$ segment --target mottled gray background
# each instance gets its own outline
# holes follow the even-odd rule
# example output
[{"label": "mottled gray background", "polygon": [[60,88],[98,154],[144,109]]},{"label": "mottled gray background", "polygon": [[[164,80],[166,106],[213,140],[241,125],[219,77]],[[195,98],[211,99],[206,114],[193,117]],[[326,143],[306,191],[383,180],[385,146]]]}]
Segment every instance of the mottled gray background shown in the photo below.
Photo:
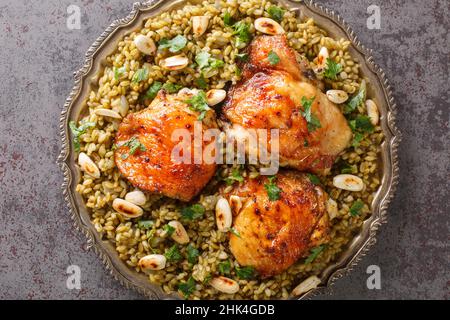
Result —
[{"label": "mottled gray background", "polygon": [[[85,238],[73,229],[59,189],[63,176],[55,163],[60,148],[59,127],[59,115],[65,99],[73,85],[72,73],[82,65],[84,54],[91,44],[114,19],[125,16],[131,8],[132,0],[114,1],[110,0],[16,1],[0,0],[0,72],[2,76],[0,100],[0,211],[2,224],[0,230],[0,299],[139,299],[143,296],[124,288],[105,272],[100,261],[94,253],[84,249]],[[383,67],[392,83],[398,106],[398,124],[403,134],[403,142],[400,148],[401,177],[397,195],[389,210],[389,223],[381,228],[377,244],[350,275],[338,281],[334,287],[332,295],[319,297],[326,299],[349,299],[353,298],[374,299],[450,299],[449,200],[449,29],[449,0],[367,0],[361,1],[339,0],[317,0],[322,4],[340,13],[353,27],[364,44],[373,49],[376,62]],[[66,267],[71,264],[80,265],[82,272],[82,289],[70,291],[66,287]],[[82,12],[82,30],[67,30],[66,25],[66,7],[71,4],[79,5]],[[382,290],[368,290],[366,286],[366,268],[373,264],[380,265],[382,274]],[[381,6],[382,22],[381,30],[368,30],[366,26],[366,9],[371,3]]]}]

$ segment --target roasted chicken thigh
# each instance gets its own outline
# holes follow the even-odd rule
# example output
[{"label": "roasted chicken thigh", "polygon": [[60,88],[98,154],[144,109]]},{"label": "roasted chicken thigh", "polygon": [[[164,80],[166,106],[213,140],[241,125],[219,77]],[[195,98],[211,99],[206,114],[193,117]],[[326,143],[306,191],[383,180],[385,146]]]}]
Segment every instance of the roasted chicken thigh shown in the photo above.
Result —
[{"label": "roasted chicken thigh", "polygon": [[[337,106],[330,102],[321,90],[320,82],[316,80],[314,74],[288,45],[285,35],[261,36],[254,39],[249,47],[249,61],[243,66],[243,75],[241,81],[231,89],[223,110],[226,120],[230,121],[233,127],[250,129],[279,129],[279,147],[280,163],[302,171],[323,172],[331,167],[336,157],[350,142],[352,134],[346,120]],[[277,54],[278,62],[274,64],[268,58],[269,54]],[[311,128],[311,119],[316,119],[315,128]],[[309,116],[307,108],[305,101],[310,103]],[[268,147],[270,149],[270,140]]]},{"label": "roasted chicken thigh", "polygon": [[[247,179],[241,184],[236,184],[232,190],[227,192],[222,191],[222,196],[230,202],[235,204],[237,200],[231,198],[238,196],[242,205],[238,206],[234,205],[234,220],[233,227],[236,232],[230,235],[230,250],[241,266],[253,266],[261,276],[268,277],[281,273],[301,257],[308,255],[310,249],[327,240],[328,232],[328,217],[326,209],[327,194],[319,187],[310,182],[306,174],[290,171],[281,171],[273,182],[269,182],[269,178],[262,176],[256,179]],[[281,192],[278,200],[270,201],[266,186],[270,183],[275,183]]]},{"label": "roasted chicken thigh", "polygon": [[[139,112],[133,113],[127,116],[120,125],[116,138],[115,162],[121,172],[134,186],[146,191],[185,201],[191,200],[207,184],[214,174],[216,169],[216,163],[208,164],[202,161],[200,165],[194,163],[194,152],[191,153],[191,163],[181,163],[172,159],[172,152],[179,142],[173,140],[172,135],[176,129],[185,129],[191,134],[191,151],[194,149],[194,124],[198,119],[199,113],[191,110],[185,101],[188,97],[186,91],[177,95],[171,95],[162,90],[147,108]],[[209,110],[203,120],[202,131],[217,127],[214,110]],[[203,141],[203,148],[207,145]]]}]

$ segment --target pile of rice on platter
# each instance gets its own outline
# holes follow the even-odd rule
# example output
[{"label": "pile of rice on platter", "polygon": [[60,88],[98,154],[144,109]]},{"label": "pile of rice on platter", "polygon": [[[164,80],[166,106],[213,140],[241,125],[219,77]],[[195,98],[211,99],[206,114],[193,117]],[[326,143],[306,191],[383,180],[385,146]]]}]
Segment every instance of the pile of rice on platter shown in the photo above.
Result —
[{"label": "pile of rice on platter", "polygon": [[[317,287],[325,287],[333,272],[355,262],[354,256],[370,242],[391,197],[396,178],[395,127],[385,115],[392,109],[391,100],[374,96],[385,83],[376,83],[361,72],[362,61],[352,56],[352,41],[344,37],[335,38],[311,17],[296,9],[306,5],[287,1],[273,2],[262,0],[209,0],[204,2],[153,3],[131,18],[132,23],[116,22],[116,42],[103,38],[112,49],[103,57],[92,50],[89,54],[95,65],[84,70],[89,76],[79,75],[78,92],[71,95],[64,115],[63,130],[67,145],[66,162],[75,168],[66,184],[69,201],[81,227],[117,278],[153,298],[218,299],[280,299],[299,298]],[[259,148],[266,147],[271,155],[277,153],[276,160],[250,159],[250,138],[265,142]],[[197,149],[212,151],[212,161],[193,159]],[[239,141],[246,141],[242,159],[237,146]],[[174,161],[174,153],[184,157],[185,162]],[[235,139],[237,145],[226,143],[230,137]],[[89,218],[86,222],[80,212],[86,212]],[[375,202],[378,217],[373,220]],[[363,236],[367,242],[354,243]],[[186,148],[179,149],[182,138]]]}]

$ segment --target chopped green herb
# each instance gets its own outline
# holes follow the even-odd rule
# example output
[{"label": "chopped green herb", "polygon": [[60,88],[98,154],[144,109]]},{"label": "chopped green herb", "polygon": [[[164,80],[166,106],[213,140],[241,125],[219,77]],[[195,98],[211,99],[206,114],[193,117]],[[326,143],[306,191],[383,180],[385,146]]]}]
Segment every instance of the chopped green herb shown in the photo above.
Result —
[{"label": "chopped green herb", "polygon": [[119,147],[125,146],[129,148],[129,150],[128,154],[122,154],[122,159],[127,159],[129,155],[131,155],[135,154],[136,151],[139,150],[143,152],[147,150],[145,146],[140,142],[138,138],[134,137],[131,138],[131,139],[123,143],[118,146]]},{"label": "chopped green herb", "polygon": [[339,169],[342,174],[353,174],[357,172],[357,168],[356,165],[349,165],[347,162],[343,161],[339,164]]},{"label": "chopped green herb", "polygon": [[171,83],[166,83],[162,86],[162,90],[163,89],[169,93],[175,93],[179,91],[182,87],[182,86],[177,84]]},{"label": "chopped green herb", "polygon": [[114,78],[117,82],[119,80],[122,75],[126,72],[126,68],[127,67],[123,66],[119,68],[114,67]]},{"label": "chopped green herb", "polygon": [[170,224],[165,224],[167,225],[164,225],[163,230],[167,235],[168,237],[173,236],[171,235],[175,232],[175,228],[169,225]]},{"label": "chopped green herb", "polygon": [[240,77],[242,75],[242,71],[236,64],[235,69],[235,73],[237,77]]},{"label": "chopped green herb", "polygon": [[279,7],[275,6],[271,6],[267,11],[272,19],[276,20],[277,22],[281,22],[281,21],[283,18],[285,10]]},{"label": "chopped green herb", "polygon": [[225,179],[227,185],[232,185],[235,181],[242,182],[244,181],[244,177],[241,174],[241,172],[239,168],[238,167],[233,169],[231,176],[229,176],[226,178]]},{"label": "chopped green herb", "polygon": [[329,58],[327,58],[326,65],[326,67],[324,71],[324,77],[331,80],[336,80],[338,75],[339,74],[340,74],[342,70],[342,66],[333,60]]},{"label": "chopped green herb", "polygon": [[193,277],[191,276],[187,281],[178,285],[178,290],[182,292],[183,295],[186,299],[195,291],[196,283]]},{"label": "chopped green herb", "polygon": [[229,260],[226,260],[226,261],[219,263],[218,267],[220,274],[225,275],[226,275],[230,274],[231,270],[231,264]]},{"label": "chopped green herb", "polygon": [[206,80],[202,74],[199,79],[198,77],[196,80],[195,79],[197,87],[201,89],[207,89],[207,84]]},{"label": "chopped green herb", "polygon": [[136,84],[142,81],[146,81],[148,78],[149,74],[149,70],[146,68],[140,68],[142,69],[138,69],[133,75],[132,79],[132,83],[134,83]]},{"label": "chopped green herb", "polygon": [[360,142],[364,139],[364,135],[363,134],[359,132],[355,132],[353,137],[352,144],[353,147],[356,148],[360,145]]},{"label": "chopped green herb", "polygon": [[233,18],[232,20],[231,14],[227,11],[224,16],[223,20],[225,25],[231,27],[234,23]]},{"label": "chopped green herb", "polygon": [[308,147],[309,145],[309,143],[307,139],[305,137],[304,141],[304,145],[303,143],[304,147]]},{"label": "chopped green herb", "polygon": [[354,202],[350,209],[350,215],[354,217],[360,214],[360,210],[364,207],[364,202],[360,201],[362,200],[358,200]]},{"label": "chopped green herb", "polygon": [[269,182],[270,183],[266,183],[264,186],[267,192],[269,200],[271,201],[275,201],[280,199],[280,195],[282,190],[272,181],[277,177],[273,176],[268,178]]},{"label": "chopped green herb", "polygon": [[71,130],[73,137],[73,142],[74,148],[76,152],[80,151],[80,141],[79,139],[81,135],[85,133],[88,128],[96,126],[94,122],[88,122],[81,124],[78,128],[73,120],[69,122],[69,127]]},{"label": "chopped green herb", "polygon": [[321,128],[321,124],[319,120],[311,111],[312,105],[315,99],[315,97],[308,99],[307,98],[303,96],[301,102],[303,108],[302,115],[305,119],[307,123],[307,127],[309,132],[312,132],[320,128]]},{"label": "chopped green herb", "polygon": [[194,220],[203,217],[204,214],[206,210],[201,204],[194,204],[194,205],[187,207],[183,208],[181,214],[182,214],[182,218],[186,220]]},{"label": "chopped green herb", "polygon": [[280,61],[280,59],[278,55],[272,50],[268,53],[268,58],[269,62],[271,65],[275,65],[279,63]]},{"label": "chopped green herb", "polygon": [[206,95],[204,91],[199,91],[199,93],[186,101],[190,106],[190,109],[194,111],[200,112],[200,115],[198,116],[198,120],[201,121],[203,120],[205,116],[207,111],[210,110],[210,109],[207,103]]},{"label": "chopped green herb", "polygon": [[248,280],[252,279],[255,275],[255,270],[254,268],[250,266],[245,266],[247,267],[236,267],[236,275],[241,279]]},{"label": "chopped green herb", "polygon": [[186,46],[188,41],[185,37],[181,35],[177,35],[177,36],[170,40],[166,39],[162,39],[159,43],[158,50],[167,49],[169,49],[170,52],[175,53],[181,50]]},{"label": "chopped green herb", "polygon": [[312,263],[325,248],[325,245],[321,245],[319,246],[314,248],[310,250],[311,253],[305,261],[305,262],[303,263],[308,264]]},{"label": "chopped green herb", "polygon": [[194,264],[196,263],[198,259],[199,253],[198,249],[197,249],[190,244],[189,244],[186,249],[187,253],[187,259],[189,263]]},{"label": "chopped green herb", "polygon": [[361,83],[358,93],[353,97],[351,98],[344,108],[344,114],[348,114],[352,112],[365,101],[366,97],[366,83],[364,79]]},{"label": "chopped green herb", "polygon": [[237,36],[236,43],[236,44],[239,48],[242,45],[246,44],[251,41],[250,25],[247,23],[243,21],[239,21],[233,25],[233,29],[235,30],[233,34]]},{"label": "chopped green herb", "polygon": [[196,55],[195,60],[199,67],[202,72],[202,75],[210,72],[215,69],[217,69],[223,66],[224,66],[224,62],[222,60],[216,59],[211,57],[211,54],[205,51],[202,51]]},{"label": "chopped green herb", "polygon": [[231,233],[239,238],[241,238],[241,236],[239,232],[233,227],[232,226],[229,230],[230,233],[231,231]]},{"label": "chopped green herb", "polygon": [[176,244],[175,244],[165,252],[164,256],[166,257],[168,261],[173,262],[179,261],[183,259],[183,257],[180,252]]},{"label": "chopped green herb", "polygon": [[213,275],[209,274],[204,278],[205,279],[201,282],[206,285],[207,284],[212,280],[212,276]]},{"label": "chopped green herb", "polygon": [[141,220],[139,221],[138,222],[138,228],[143,229],[149,229],[153,227],[154,223],[154,221],[150,220]]},{"label": "chopped green herb", "polygon": [[310,173],[307,173],[307,175],[310,181],[315,185],[320,185],[321,183],[320,179],[315,175]]},{"label": "chopped green herb", "polygon": [[240,60],[244,62],[248,61],[249,57],[250,56],[246,53],[242,53],[240,54],[236,54],[236,57]]},{"label": "chopped green herb", "polygon": [[359,131],[365,133],[371,133],[374,131],[374,127],[371,122],[369,117],[365,115],[358,115],[355,120],[354,125],[354,130]]},{"label": "chopped green herb", "polygon": [[148,89],[144,95],[143,98],[152,100],[155,98],[162,87],[163,86],[161,82],[157,81],[156,81],[152,83],[152,84]]}]

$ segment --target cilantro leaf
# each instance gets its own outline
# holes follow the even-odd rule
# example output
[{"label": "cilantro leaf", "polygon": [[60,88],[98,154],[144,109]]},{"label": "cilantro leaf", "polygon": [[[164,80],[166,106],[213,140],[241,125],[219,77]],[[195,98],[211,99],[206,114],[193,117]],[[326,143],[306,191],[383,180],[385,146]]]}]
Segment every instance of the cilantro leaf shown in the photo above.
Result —
[{"label": "cilantro leaf", "polygon": [[365,101],[366,97],[366,83],[364,79],[361,83],[358,93],[353,97],[351,98],[344,108],[344,114],[348,114],[352,112]]},{"label": "cilantro leaf", "polygon": [[269,62],[271,65],[275,65],[279,63],[280,61],[280,59],[278,55],[272,50],[268,53],[268,58]]},{"label": "cilantro leaf", "polygon": [[76,125],[75,121],[70,121],[69,123],[69,127],[72,133],[73,139],[72,139],[75,151],[77,152],[80,151],[80,141],[79,139],[81,135],[85,133],[88,128],[96,126],[94,122],[88,122],[81,124],[78,128]]},{"label": "cilantro leaf", "polygon": [[229,232],[230,232],[234,235],[239,238],[241,238],[241,236],[239,232],[233,227],[232,226],[229,230]]},{"label": "cilantro leaf", "polygon": [[153,227],[154,223],[154,221],[152,220],[141,220],[139,221],[138,222],[138,228],[143,229],[149,229]]},{"label": "cilantro leaf", "polygon": [[239,21],[233,25],[233,29],[234,29],[233,35],[236,35],[236,46],[241,47],[239,46],[245,45],[251,40],[250,25],[247,23],[243,21]]},{"label": "cilantro leaf", "polygon": [[164,253],[164,255],[167,259],[167,260],[171,262],[175,262],[179,261],[183,259],[183,257],[180,252],[176,244],[175,244]]},{"label": "cilantro leaf", "polygon": [[207,83],[203,75],[203,73],[200,77],[195,80],[197,87],[201,89],[207,89]]},{"label": "cilantro leaf", "polygon": [[229,176],[226,178],[225,179],[227,185],[232,185],[235,181],[242,182],[244,181],[244,177],[241,174],[241,172],[239,168],[238,167],[233,169],[231,176]]},{"label": "cilantro leaf", "polygon": [[320,128],[321,128],[321,124],[318,118],[313,114],[311,109],[313,103],[315,99],[315,97],[308,99],[307,98],[303,96],[301,100],[301,103],[303,108],[302,115],[305,119],[307,123],[307,127],[309,132],[312,132]]},{"label": "cilantro leaf", "polygon": [[249,280],[253,278],[254,278],[255,274],[256,273],[254,268],[250,266],[245,266],[247,267],[236,267],[236,274],[240,279]]},{"label": "cilantro leaf", "polygon": [[166,233],[168,237],[173,236],[171,235],[175,232],[175,228],[168,224],[167,224],[165,225],[164,225],[163,229],[165,233]]},{"label": "cilantro leaf", "polygon": [[195,291],[196,283],[193,277],[191,276],[187,281],[178,285],[178,290],[180,290],[186,299]]},{"label": "cilantro leaf", "polygon": [[169,93],[175,93],[179,91],[182,87],[182,86],[177,84],[171,83],[168,82],[163,85],[162,88],[163,89]]},{"label": "cilantro leaf", "polygon": [[305,262],[303,263],[308,264],[312,263],[325,248],[325,245],[321,245],[319,246],[314,248],[310,250],[311,253],[305,261]]},{"label": "cilantro leaf", "polygon": [[247,53],[239,53],[241,54],[236,54],[236,57],[240,60],[244,62],[248,61],[249,59],[249,54]]},{"label": "cilantro leaf", "polygon": [[278,22],[282,22],[281,21],[283,18],[285,10],[279,7],[275,6],[271,6],[267,11],[272,19],[273,19]]},{"label": "cilantro leaf", "polygon": [[118,146],[119,147],[125,146],[129,148],[129,150],[128,154],[122,154],[122,159],[127,159],[129,155],[131,155],[135,154],[136,151],[139,150],[143,152],[147,150],[145,146],[140,142],[138,138],[134,137],[131,138],[131,139],[123,143]]},{"label": "cilantro leaf", "polygon": [[231,270],[231,264],[229,260],[226,260],[226,261],[219,263],[218,267],[220,274],[225,275],[226,275],[230,274]]},{"label": "cilantro leaf", "polygon": [[343,69],[341,65],[337,63],[333,60],[329,58],[327,58],[326,65],[326,67],[324,71],[324,77],[331,80],[336,80],[339,73],[340,74],[342,70]]},{"label": "cilantro leaf", "polygon": [[353,138],[352,143],[352,147],[353,147],[357,148],[360,144],[360,142],[364,139],[364,135],[362,133],[358,132],[355,132]]},{"label": "cilantro leaf", "polygon": [[148,99],[152,100],[155,98],[162,87],[163,86],[161,82],[157,81],[156,81],[152,83],[152,84],[148,89],[144,95],[144,99]]},{"label": "cilantro leaf", "polygon": [[189,106],[191,110],[195,111],[200,112],[200,115],[198,116],[198,120],[201,121],[203,120],[205,116],[207,111],[210,110],[209,105],[208,107],[206,95],[204,91],[198,91],[200,92],[196,95],[185,101],[191,106]]},{"label": "cilantro leaf", "polygon": [[198,259],[199,253],[198,249],[197,249],[190,244],[189,244],[186,249],[187,253],[187,259],[189,263],[194,264],[196,263]]},{"label": "cilantro leaf", "polygon": [[232,26],[234,22],[231,16],[231,14],[227,11],[224,15],[223,21],[226,26],[230,26],[230,27]]},{"label": "cilantro leaf", "polygon": [[149,70],[146,68],[140,68],[142,69],[138,69],[133,75],[132,79],[132,83],[134,83],[136,84],[142,81],[146,81],[148,78],[149,74]]},{"label": "cilantro leaf", "polygon": [[186,220],[194,220],[203,217],[204,214],[206,210],[201,204],[194,204],[194,205],[187,207],[183,208],[181,214],[182,214],[182,218]]},{"label": "cilantro leaf", "polygon": [[315,185],[320,185],[321,183],[320,179],[315,175],[310,173],[307,173],[307,175],[310,181]]},{"label": "cilantro leaf", "polygon": [[272,181],[277,177],[273,176],[268,178],[269,182],[270,183],[266,183],[264,186],[267,192],[269,200],[271,201],[275,201],[280,199],[280,195],[282,190]]},{"label": "cilantro leaf", "polygon": [[123,66],[119,68],[114,67],[114,78],[117,82],[119,80],[122,75],[126,72],[126,68],[127,67]]},{"label": "cilantro leaf", "polygon": [[212,70],[217,69],[224,66],[224,62],[222,60],[216,59],[211,57],[211,54],[205,51],[202,51],[196,55],[195,60],[199,67],[202,72],[202,75],[208,73]]},{"label": "cilantro leaf", "polygon": [[364,202],[360,201],[362,200],[356,200],[352,205],[350,209],[350,212],[351,216],[355,217],[360,214],[360,210],[364,207]]},{"label": "cilantro leaf", "polygon": [[162,39],[159,43],[158,50],[167,49],[169,49],[170,52],[175,53],[181,50],[186,46],[188,41],[185,37],[181,35],[177,35],[177,36],[170,40],[166,39]]}]

